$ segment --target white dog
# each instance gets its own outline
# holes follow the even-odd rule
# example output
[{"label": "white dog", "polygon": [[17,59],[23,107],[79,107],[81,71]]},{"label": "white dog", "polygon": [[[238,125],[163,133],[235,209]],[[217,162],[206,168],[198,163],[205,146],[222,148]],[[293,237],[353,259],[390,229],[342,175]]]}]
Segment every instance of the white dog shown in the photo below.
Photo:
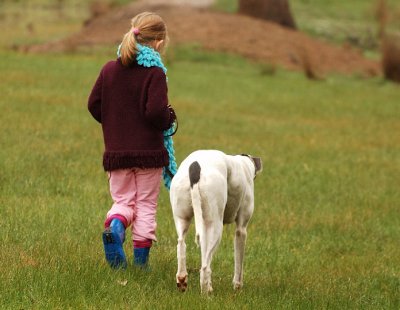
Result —
[{"label": "white dog", "polygon": [[200,281],[201,291],[206,293],[212,292],[211,275],[211,264],[213,255],[218,246],[222,236],[223,224],[236,222],[235,247],[235,271],[233,281],[234,288],[239,289],[243,283],[243,267],[244,251],[247,233],[246,229],[254,208],[254,178],[262,169],[261,159],[246,155],[231,156],[215,150],[200,150],[192,153],[182,162],[172,181],[170,191],[170,198],[178,239],[177,251],[178,267],[176,278],[178,288],[182,291],[186,291],[187,285],[186,250],[185,237],[192,218],[195,217],[196,241],[201,247],[201,260]]}]

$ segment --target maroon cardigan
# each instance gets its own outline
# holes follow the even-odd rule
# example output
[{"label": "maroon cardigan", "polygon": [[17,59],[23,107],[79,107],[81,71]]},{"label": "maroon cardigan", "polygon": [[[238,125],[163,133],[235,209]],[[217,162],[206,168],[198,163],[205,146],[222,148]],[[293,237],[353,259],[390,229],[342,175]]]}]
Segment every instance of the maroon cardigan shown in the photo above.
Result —
[{"label": "maroon cardigan", "polygon": [[157,67],[146,68],[135,63],[129,67],[123,66],[119,57],[116,61],[111,61],[104,65],[88,99],[88,109],[92,115],[102,126],[105,149],[103,157],[103,166],[105,171],[138,167],[139,168],[159,168],[169,165],[168,154],[163,141],[163,131],[171,127],[176,117],[173,109],[168,104],[166,76],[161,68]]}]

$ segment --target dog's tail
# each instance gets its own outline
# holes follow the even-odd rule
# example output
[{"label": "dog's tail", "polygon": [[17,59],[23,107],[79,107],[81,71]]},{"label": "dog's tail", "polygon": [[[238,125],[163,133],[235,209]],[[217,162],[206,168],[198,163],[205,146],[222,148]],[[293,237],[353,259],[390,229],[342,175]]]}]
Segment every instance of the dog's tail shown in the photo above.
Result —
[{"label": "dog's tail", "polygon": [[189,167],[189,176],[191,191],[191,197],[195,220],[196,235],[195,240],[197,246],[199,246],[199,241],[201,230],[203,226],[202,205],[202,200],[199,185],[200,178],[201,168],[198,162],[194,161]]}]

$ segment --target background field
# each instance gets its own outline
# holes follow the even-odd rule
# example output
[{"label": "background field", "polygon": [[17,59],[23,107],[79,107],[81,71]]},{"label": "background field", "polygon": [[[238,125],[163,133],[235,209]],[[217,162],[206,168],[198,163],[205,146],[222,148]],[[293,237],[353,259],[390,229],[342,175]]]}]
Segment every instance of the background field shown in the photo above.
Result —
[{"label": "background field", "polygon": [[[87,20],[91,16],[90,3],[96,2],[102,4],[107,3],[115,6],[134,2],[130,0],[59,0],[55,1],[49,0],[1,0],[0,5],[0,23],[4,30],[0,38],[0,45],[11,46],[25,44],[40,43],[62,38],[79,30],[83,21]],[[349,1],[331,0],[291,0],[290,4],[299,29],[311,35],[341,44],[348,42],[367,51],[371,57],[376,57],[377,41],[376,42],[377,24],[375,16],[378,0],[353,0]],[[386,0],[389,12],[388,27],[389,31],[399,32],[400,26],[400,3],[396,0]],[[235,12],[237,8],[237,0],[216,0],[215,9],[230,12]]]},{"label": "background field", "polygon": [[[181,46],[174,49],[168,65],[170,99],[180,119],[180,129],[174,140],[178,164],[191,151],[202,148],[217,148],[229,153],[247,152],[264,158],[264,172],[256,181],[256,211],[250,224],[245,265],[245,288],[235,293],[230,286],[233,273],[233,227],[225,227],[223,240],[213,262],[214,295],[207,297],[199,296],[199,256],[192,229],[188,238],[189,291],[182,295],[175,290],[176,257],[176,240],[167,191],[162,187],[158,216],[158,243],[152,248],[151,259],[152,271],[147,273],[129,267],[126,272],[112,272],[105,263],[101,241],[102,223],[110,204],[106,177],[101,167],[102,141],[100,128],[86,110],[87,96],[103,63],[115,55],[115,47],[111,46],[69,54],[32,55],[12,52],[5,47],[15,44],[53,39],[75,31],[88,14],[84,1],[65,2],[65,18],[56,18],[48,0],[34,0],[40,6],[26,10],[29,18],[22,13],[23,1],[0,3],[3,15],[0,25],[7,26],[1,37],[0,64],[0,135],[0,309],[188,309],[354,309],[398,309],[400,305],[400,219],[399,215],[400,187],[400,88],[379,78],[363,79],[356,76],[328,75],[324,81],[310,82],[302,74],[279,70],[272,72],[267,68],[235,56],[203,52],[197,47]],[[303,6],[311,24],[326,9],[313,6],[318,1],[299,1],[294,7]],[[30,37],[25,24],[8,27],[13,20],[36,24],[35,34]],[[327,8],[327,20],[333,16],[347,20],[346,14]],[[350,1],[355,8],[364,8],[364,1]],[[132,260],[131,244],[126,242],[126,251]],[[18,12],[18,16],[10,17],[9,12]]]}]

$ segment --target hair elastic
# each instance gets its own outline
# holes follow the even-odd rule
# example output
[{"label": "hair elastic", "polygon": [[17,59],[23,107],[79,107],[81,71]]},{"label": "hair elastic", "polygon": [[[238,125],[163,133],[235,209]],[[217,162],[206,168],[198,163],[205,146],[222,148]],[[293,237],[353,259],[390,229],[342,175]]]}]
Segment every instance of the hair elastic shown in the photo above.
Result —
[{"label": "hair elastic", "polygon": [[140,32],[141,31],[137,28],[133,28],[132,32],[133,32],[134,35],[138,35]]}]

